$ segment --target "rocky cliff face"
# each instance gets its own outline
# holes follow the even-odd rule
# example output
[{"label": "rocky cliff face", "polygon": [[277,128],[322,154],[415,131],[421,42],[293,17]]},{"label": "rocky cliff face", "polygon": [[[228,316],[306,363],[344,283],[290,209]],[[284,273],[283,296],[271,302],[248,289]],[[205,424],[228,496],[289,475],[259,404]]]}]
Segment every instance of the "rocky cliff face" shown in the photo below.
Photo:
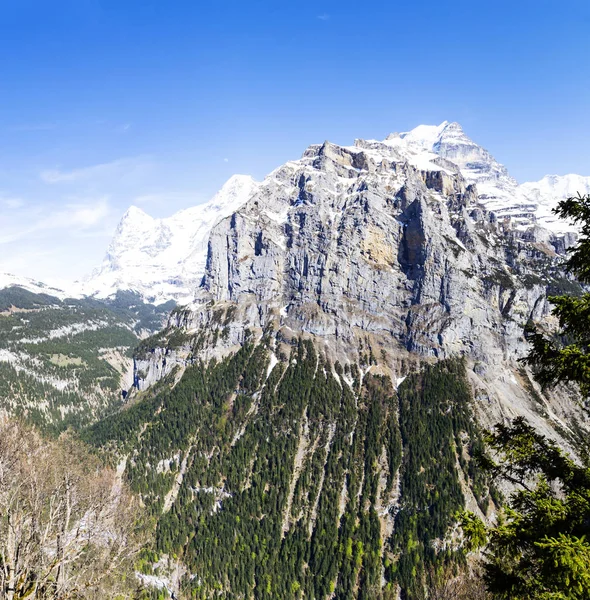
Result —
[{"label": "rocky cliff face", "polygon": [[430,164],[421,169],[401,159],[389,145],[357,141],[355,148],[342,148],[328,143],[308,149],[301,160],[283,166],[264,182],[259,192],[243,207],[211,231],[207,268],[203,284],[204,298],[252,305],[257,311],[251,324],[264,329],[271,319],[280,327],[321,337],[355,356],[359,337],[374,336],[379,350],[394,347],[437,357],[468,352],[476,359],[494,363],[517,354],[524,322],[546,311],[543,285],[519,283],[519,277],[527,274],[528,255],[554,256],[551,238],[538,242],[538,249],[523,241],[518,232],[508,230],[478,204],[477,192],[451,163]]},{"label": "rocky cliff face", "polygon": [[101,266],[80,286],[80,293],[100,298],[113,297],[118,290],[128,290],[138,293],[146,301],[160,303],[170,300],[185,301],[192,299],[194,290],[200,283],[204,270],[208,236],[213,225],[241,206],[257,187],[256,182],[249,176],[235,175],[227,181],[219,192],[207,203],[186,209],[164,219],[155,219],[136,206],[130,207],[121,220]]},{"label": "rocky cliff face", "polygon": [[[110,297],[118,290],[132,290],[140,293],[144,300],[162,302],[172,299],[182,303],[190,301],[204,274],[207,256],[207,244],[212,226],[241,207],[257,189],[257,183],[247,176],[238,175],[231,178],[210,202],[184,210],[164,219],[155,219],[136,207],[131,207],[122,218],[102,264],[75,292],[102,298]],[[558,220],[550,213],[557,201],[579,191],[590,190],[590,179],[576,175],[548,176],[540,181],[519,185],[490,153],[467,136],[459,124],[446,122],[436,126],[419,126],[409,132],[392,134],[383,141],[358,141],[366,151],[373,149],[376,159],[408,164],[427,172],[442,168],[461,172],[466,185],[476,184],[479,202],[500,220],[510,219],[511,228],[523,231],[531,227],[540,225],[555,233],[573,231],[571,225]]]},{"label": "rocky cliff face", "polygon": [[[385,142],[357,140],[351,148],[328,143],[308,147],[300,160],[287,163],[269,175],[245,204],[214,227],[209,238],[206,271],[194,303],[171,317],[172,332],[179,326],[193,340],[137,360],[138,384],[142,388],[195,357],[206,358],[232,353],[244,343],[248,332],[272,336],[276,354],[284,353],[300,335],[312,339],[328,360],[360,365],[374,372],[385,372],[397,380],[420,361],[466,356],[474,386],[488,399],[481,418],[490,422],[506,414],[523,414],[550,433],[556,422],[542,418],[530,398],[531,383],[517,360],[528,350],[523,333],[525,323],[548,318],[547,291],[575,285],[559,270],[560,257],[575,238],[572,234],[558,235],[535,224],[526,229],[489,211],[478,194],[478,186],[464,176],[465,167],[486,185],[495,180],[511,182],[507,172],[484,151],[473,148],[457,125],[451,124],[427,140],[440,154],[423,151],[425,133],[390,136]],[[543,401],[558,421],[579,414],[572,403],[547,396]],[[477,157],[488,166],[477,167]]]},{"label": "rocky cliff face", "polygon": [[454,515],[462,505],[489,516],[495,511],[496,492],[470,460],[481,443],[480,428],[520,414],[572,452],[584,432],[584,415],[572,391],[541,392],[518,359],[527,351],[523,330],[529,320],[550,324],[547,292],[574,291],[577,284],[565,277],[558,264],[575,235],[559,235],[539,226],[533,209],[529,216],[501,217],[489,209],[491,194],[479,196],[480,187],[500,194],[517,186],[502,166],[483,150],[474,146],[454,123],[393,136],[382,142],[358,140],[350,148],[328,143],[308,147],[300,160],[287,163],[270,174],[243,205],[211,228],[204,275],[191,305],[173,310],[166,330],[143,342],[135,355],[135,386],[148,391],[130,408],[93,431],[93,443],[117,447],[123,430],[129,438],[119,453],[129,457],[126,474],[158,518],[157,545],[159,552],[181,555],[196,594],[209,599],[224,594],[249,598],[421,598],[427,570],[436,566],[442,550],[451,558],[460,543]]}]

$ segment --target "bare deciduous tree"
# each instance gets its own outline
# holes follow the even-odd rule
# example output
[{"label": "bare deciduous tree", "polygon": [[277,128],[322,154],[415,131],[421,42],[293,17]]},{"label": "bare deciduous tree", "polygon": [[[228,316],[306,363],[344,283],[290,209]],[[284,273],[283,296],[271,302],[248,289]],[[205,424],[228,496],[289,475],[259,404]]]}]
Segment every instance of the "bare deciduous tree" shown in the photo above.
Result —
[{"label": "bare deciduous tree", "polygon": [[125,598],[134,586],[132,564],[141,542],[137,503],[118,479],[115,472],[106,468],[77,441],[66,434],[56,441],[47,441],[31,430],[13,422],[1,421],[0,426],[0,598],[8,600],[56,600],[108,598],[116,596]]},{"label": "bare deciduous tree", "polygon": [[490,595],[487,591],[477,563],[460,568],[449,566],[440,570],[431,569],[428,575],[429,586],[428,587],[428,600],[492,600]]}]

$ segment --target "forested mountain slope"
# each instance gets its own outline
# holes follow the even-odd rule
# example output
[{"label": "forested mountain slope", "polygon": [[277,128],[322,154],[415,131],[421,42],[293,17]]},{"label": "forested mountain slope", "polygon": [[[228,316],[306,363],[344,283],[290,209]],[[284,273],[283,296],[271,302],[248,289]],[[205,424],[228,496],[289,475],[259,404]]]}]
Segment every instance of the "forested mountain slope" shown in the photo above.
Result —
[{"label": "forested mountain slope", "polygon": [[398,585],[412,597],[420,590],[421,578],[430,565],[458,559],[453,531],[454,515],[467,502],[487,513],[494,506],[486,480],[473,467],[471,457],[480,443],[464,362],[449,359],[410,375],[397,391],[390,378],[327,362],[309,341],[296,343],[287,357],[272,365],[267,339],[257,345],[249,341],[237,353],[216,364],[190,366],[174,389],[163,391],[98,424],[84,434],[88,441],[127,457],[126,477],[158,519],[156,549],[159,554],[179,556],[190,574],[181,584],[182,597],[333,598],[393,598]]},{"label": "forested mountain slope", "polygon": [[46,294],[32,292],[16,285],[0,289],[0,408],[12,415],[21,416],[43,428],[55,430],[86,425],[120,406],[133,381],[132,351],[141,338],[159,329],[171,305],[157,307],[146,305],[137,296],[120,292],[114,299],[103,302],[90,299],[60,298]]},{"label": "forested mountain slope", "polygon": [[551,328],[547,295],[564,290],[577,294],[582,288],[562,271],[561,262],[573,235],[559,235],[522,220],[500,219],[480,199],[477,186],[465,179],[458,165],[434,153],[418,157],[400,151],[398,142],[357,141],[353,148],[326,143],[309,147],[300,160],[287,163],[270,174],[239,209],[213,227],[209,240],[205,273],[192,304],[173,310],[166,328],[140,343],[134,354],[134,404],[85,430],[85,439],[125,466],[125,476],[154,516],[157,532],[154,558],[182,565],[185,575],[174,589],[179,597],[266,598],[421,598],[428,576],[446,563],[461,560],[455,512],[464,506],[487,516],[493,513],[498,497],[471,460],[481,443],[479,428],[520,414],[572,452],[586,434],[584,409],[570,391],[541,392],[519,360],[528,350],[523,330],[530,321]]}]

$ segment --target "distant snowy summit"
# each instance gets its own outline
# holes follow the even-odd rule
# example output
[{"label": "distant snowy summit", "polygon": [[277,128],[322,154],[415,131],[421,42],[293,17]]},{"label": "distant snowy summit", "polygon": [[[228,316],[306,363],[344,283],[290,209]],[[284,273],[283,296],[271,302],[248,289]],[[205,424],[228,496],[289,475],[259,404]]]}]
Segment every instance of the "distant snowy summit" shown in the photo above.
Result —
[{"label": "distant snowy summit", "polygon": [[[214,198],[205,204],[186,209],[164,219],[155,219],[133,205],[122,218],[101,266],[77,290],[85,295],[104,298],[114,295],[117,290],[133,290],[150,302],[161,303],[171,299],[183,303],[191,301],[205,271],[209,235],[215,223],[231,215],[259,190],[261,185],[248,176],[236,175],[230,178]],[[458,123],[446,121],[437,126],[421,125],[408,132],[391,134],[384,140],[356,140],[355,145],[346,149],[365,153],[384,164],[408,163],[418,170],[427,172],[440,171],[460,172],[467,182],[476,185],[479,202],[501,219],[509,221],[512,228],[542,227],[558,235],[575,229],[557,218],[551,212],[559,200],[580,193],[590,193],[590,178],[577,175],[547,176],[538,182],[519,184],[491,154],[468,137]],[[313,153],[315,146],[310,146],[303,155]],[[264,181],[274,178],[278,168]]]},{"label": "distant snowy summit", "polygon": [[575,231],[574,227],[566,223],[551,212],[559,200],[568,198],[579,194],[584,195],[590,194],[590,178],[574,174],[563,175],[565,176],[547,175],[537,182],[527,182],[519,186],[518,191],[535,206],[535,218],[542,226],[556,233],[561,233],[567,231]]},{"label": "distant snowy summit", "polygon": [[509,173],[505,166],[501,164],[485,149],[477,144],[465,134],[460,124],[444,122],[438,126],[421,125],[409,132],[390,135],[384,143],[397,147],[410,158],[410,162],[418,166],[430,158],[430,169],[445,168],[433,158],[443,158],[455,164],[468,182],[476,184],[480,203],[496,214],[498,218],[510,218],[513,228],[524,229],[536,225],[548,229],[554,233],[563,233],[576,230],[573,226],[557,218],[552,212],[559,200],[581,193],[590,193],[590,178],[577,175],[549,175],[537,182],[528,182],[520,185]]},{"label": "distant snowy summit", "polygon": [[81,292],[85,295],[104,298],[114,295],[117,290],[131,290],[137,292],[146,300],[157,304],[172,299],[182,302],[191,300],[204,272],[209,232],[217,221],[230,215],[242,205],[256,189],[258,184],[249,176],[233,175],[209,202],[180,211],[168,218],[155,219],[133,205],[127,210],[118,226],[102,264],[81,286]]},{"label": "distant snowy summit", "polygon": [[70,293],[62,289],[48,285],[42,282],[29,278],[8,273],[0,273],[0,290],[12,287],[17,287],[22,288],[34,294],[45,294],[62,300],[72,295]]}]

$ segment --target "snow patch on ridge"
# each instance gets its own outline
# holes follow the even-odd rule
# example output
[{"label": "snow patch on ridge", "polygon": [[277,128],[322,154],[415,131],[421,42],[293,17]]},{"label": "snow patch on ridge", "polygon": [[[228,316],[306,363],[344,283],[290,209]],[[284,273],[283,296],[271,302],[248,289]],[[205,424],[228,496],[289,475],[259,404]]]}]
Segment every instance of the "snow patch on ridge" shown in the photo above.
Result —
[{"label": "snow patch on ridge", "polygon": [[180,211],[168,218],[155,219],[136,206],[131,206],[121,220],[102,264],[80,287],[83,294],[104,299],[115,294],[117,290],[134,290],[144,298],[157,304],[173,299],[185,303],[191,301],[205,269],[208,239],[211,228],[220,220],[232,214],[255,192],[259,184],[250,177],[243,175],[235,175],[227,181],[219,192],[207,203]]},{"label": "snow patch on ridge", "polygon": [[539,225],[559,234],[576,230],[575,226],[556,217],[552,211],[560,200],[577,195],[590,193],[590,178],[577,175],[550,175],[537,182],[518,183],[508,172],[505,166],[501,164],[485,149],[469,138],[458,123],[444,122],[437,126],[421,125],[408,132],[391,134],[382,143],[408,156],[408,162],[423,170],[441,170],[441,167],[432,162],[437,156],[456,164],[464,178],[470,183],[476,184],[480,202],[489,210],[496,213],[499,218],[510,218],[515,228],[524,229],[534,225]]},{"label": "snow patch on ridge", "polygon": [[32,293],[39,294],[46,294],[62,300],[68,297],[75,297],[75,295],[57,287],[53,287],[42,282],[29,278],[6,273],[0,273],[0,290],[11,287],[20,287]]},{"label": "snow patch on ridge", "polygon": [[[512,228],[523,229],[540,226],[559,234],[577,230],[573,226],[556,218],[552,211],[559,200],[580,193],[590,193],[590,178],[577,175],[547,176],[541,180],[520,185],[488,151],[468,137],[459,123],[444,121],[438,125],[420,125],[410,131],[390,134],[385,140],[356,140],[353,146],[339,146],[328,142],[309,146],[300,159],[287,162],[270,173],[261,184],[248,176],[236,175],[230,178],[214,198],[205,204],[183,210],[167,218],[155,219],[136,206],[131,206],[122,218],[102,265],[80,286],[81,294],[105,298],[114,295],[117,290],[135,290],[145,299],[157,304],[173,299],[182,304],[191,303],[205,273],[209,235],[215,224],[237,211],[251,198],[266,199],[263,221],[278,230],[271,240],[282,250],[286,250],[284,232],[292,207],[306,198],[290,198],[282,192],[290,189],[291,176],[303,165],[316,170],[315,161],[332,152],[343,160],[331,179],[326,179],[323,191],[340,197],[354,181],[348,174],[365,170],[369,167],[363,160],[374,163],[379,169],[386,170],[396,163],[406,163],[423,172],[460,172],[468,183],[476,184],[480,203],[500,219],[510,220]],[[332,206],[328,215],[332,224],[338,221],[338,211]],[[246,219],[262,216],[254,211],[242,211],[241,216]],[[403,180],[403,171],[395,178],[392,171],[392,183]],[[315,183],[323,186],[324,180],[320,179]]]}]

